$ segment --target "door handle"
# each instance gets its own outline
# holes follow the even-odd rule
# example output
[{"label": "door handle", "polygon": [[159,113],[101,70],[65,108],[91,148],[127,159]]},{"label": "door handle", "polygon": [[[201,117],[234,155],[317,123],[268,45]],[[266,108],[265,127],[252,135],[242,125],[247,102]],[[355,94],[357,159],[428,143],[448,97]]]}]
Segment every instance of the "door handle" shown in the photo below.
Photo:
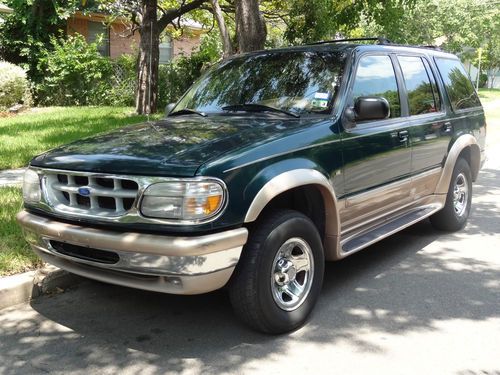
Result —
[{"label": "door handle", "polygon": [[452,126],[451,122],[445,122],[442,127],[442,131],[445,133],[450,133],[452,130]]},{"label": "door handle", "polygon": [[401,142],[406,142],[408,139],[409,134],[408,130],[402,130],[397,133],[399,138]]}]

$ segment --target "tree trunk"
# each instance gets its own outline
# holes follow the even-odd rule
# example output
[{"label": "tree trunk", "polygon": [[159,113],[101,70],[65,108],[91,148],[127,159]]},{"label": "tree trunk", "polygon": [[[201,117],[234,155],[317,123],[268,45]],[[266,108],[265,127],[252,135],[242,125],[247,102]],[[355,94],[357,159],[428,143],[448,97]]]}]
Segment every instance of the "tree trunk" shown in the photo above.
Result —
[{"label": "tree trunk", "polygon": [[264,49],[267,33],[265,22],[263,17],[259,9],[259,0],[235,0],[235,9],[236,31],[238,41],[239,51],[241,53]]},{"label": "tree trunk", "polygon": [[136,98],[136,110],[138,114],[148,114],[156,112],[158,99],[158,77],[159,55],[159,37],[157,19],[157,0],[141,0],[142,20],[139,32],[140,36],[138,63],[138,74]]},{"label": "tree trunk", "polygon": [[226,27],[225,21],[218,0],[212,0],[213,13],[217,21],[220,33],[221,39],[223,43],[223,57],[224,59],[232,55],[233,53],[232,43],[231,42],[229,33]]}]

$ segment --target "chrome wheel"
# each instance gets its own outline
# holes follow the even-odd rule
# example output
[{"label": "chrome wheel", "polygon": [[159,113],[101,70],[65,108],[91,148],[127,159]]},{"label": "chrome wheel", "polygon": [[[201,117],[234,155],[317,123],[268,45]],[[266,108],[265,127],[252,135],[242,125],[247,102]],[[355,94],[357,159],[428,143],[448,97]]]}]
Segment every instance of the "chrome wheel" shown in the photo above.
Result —
[{"label": "chrome wheel", "polygon": [[460,217],[463,216],[466,211],[468,203],[468,199],[469,191],[468,184],[466,176],[462,172],[456,176],[454,184],[453,191],[453,205],[456,215]]},{"label": "chrome wheel", "polygon": [[273,297],[275,302],[282,310],[289,311],[295,310],[304,302],[310,291],[313,279],[314,271],[314,262],[311,248],[307,242],[300,238],[289,238],[279,249],[274,259],[273,263],[271,279],[271,285]]}]

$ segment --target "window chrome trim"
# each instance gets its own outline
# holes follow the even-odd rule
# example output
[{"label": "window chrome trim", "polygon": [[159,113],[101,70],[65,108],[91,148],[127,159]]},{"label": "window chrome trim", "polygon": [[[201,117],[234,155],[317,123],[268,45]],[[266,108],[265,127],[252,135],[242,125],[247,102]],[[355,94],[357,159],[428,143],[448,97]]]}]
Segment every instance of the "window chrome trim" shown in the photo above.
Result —
[{"label": "window chrome trim", "polygon": [[[223,180],[213,177],[198,176],[194,177],[181,178],[150,176],[126,175],[117,174],[88,172],[68,170],[43,168],[31,166],[27,167],[34,171],[39,175],[42,193],[40,202],[36,203],[28,203],[24,205],[28,208],[34,208],[46,212],[56,214],[63,218],[70,220],[77,218],[81,218],[93,220],[97,222],[108,222],[116,224],[136,224],[181,225],[199,225],[215,221],[222,215],[226,208],[228,203],[228,193],[226,185]],[[135,181],[138,185],[138,189],[136,198],[131,208],[122,215],[99,216],[89,213],[83,213],[55,207],[51,202],[46,186],[48,174],[70,174],[76,176],[81,176],[97,178],[124,179]],[[140,206],[141,206],[145,190],[151,185],[159,182],[213,182],[217,183],[222,187],[223,193],[223,201],[218,211],[213,215],[205,219],[195,220],[177,220],[145,217],[141,212]]]}]

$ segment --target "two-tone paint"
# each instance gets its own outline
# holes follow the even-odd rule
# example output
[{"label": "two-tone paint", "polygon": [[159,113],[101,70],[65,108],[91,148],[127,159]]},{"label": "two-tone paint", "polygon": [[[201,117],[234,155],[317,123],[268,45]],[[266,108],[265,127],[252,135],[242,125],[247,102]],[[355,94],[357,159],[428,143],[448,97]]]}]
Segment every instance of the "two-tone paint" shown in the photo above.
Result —
[{"label": "two-tone paint", "polygon": [[[400,229],[434,213],[443,206],[455,163],[460,155],[468,158],[475,180],[484,157],[485,135],[484,113],[480,107],[456,113],[451,110],[446,92],[440,79],[436,79],[443,105],[439,112],[417,116],[409,116],[407,97],[400,69],[395,64],[401,102],[401,117],[358,125],[347,122],[344,112],[351,104],[348,95],[360,56],[371,53],[388,54],[393,60],[399,54],[423,57],[428,61],[435,76],[439,77],[432,56],[448,54],[433,51],[432,55],[424,49],[383,46],[310,46],[306,48],[342,48],[348,56],[343,78],[332,115],[305,115],[300,118],[290,118],[275,114],[191,116],[168,118],[159,122],[136,125],[58,148],[33,159],[32,167],[81,171],[97,173],[168,177],[210,176],[223,180],[228,190],[227,207],[216,220],[198,225],[176,225],[159,220],[153,224],[102,223],[97,219],[78,218],[78,224],[123,231],[153,232],[171,236],[183,233],[187,236],[196,236],[245,227],[258,220],[263,211],[278,197],[294,189],[305,188],[319,193],[324,214],[321,227],[326,257],[331,260],[341,259],[375,241],[367,241],[358,247],[352,240],[381,225],[392,217],[402,217]],[[57,220],[72,220],[28,206],[27,211]],[[377,240],[398,230],[389,227]]]}]

